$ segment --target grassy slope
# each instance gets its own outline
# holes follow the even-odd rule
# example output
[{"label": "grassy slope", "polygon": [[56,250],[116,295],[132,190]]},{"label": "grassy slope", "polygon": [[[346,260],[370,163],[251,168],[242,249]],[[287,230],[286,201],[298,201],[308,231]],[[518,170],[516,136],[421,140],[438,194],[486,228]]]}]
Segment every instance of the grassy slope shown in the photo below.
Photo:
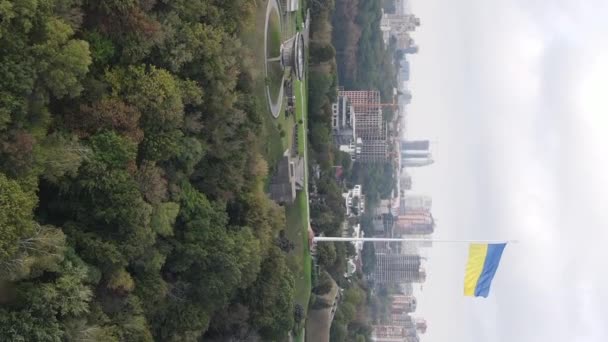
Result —
[{"label": "grassy slope", "polygon": [[[300,277],[296,283],[296,300],[307,310],[311,292],[311,268],[312,264],[310,252],[308,245],[308,230],[309,224],[308,199],[308,195],[307,191],[303,191],[298,196],[296,204],[300,213],[299,224],[299,240],[304,248],[296,252],[301,266]],[[305,78],[303,82],[298,81],[294,82],[295,88],[294,90],[297,96],[296,107],[296,120],[302,120],[304,124],[298,125],[298,151],[300,155],[305,155],[307,148],[307,139],[303,138],[307,135],[308,117],[308,92],[307,79]],[[298,333],[294,338],[295,341],[304,341],[305,335],[305,321]],[[303,10],[297,13],[297,22],[300,27],[303,22]],[[308,184],[308,160],[306,160],[306,184]],[[305,8],[302,0],[300,0],[301,8]]]},{"label": "grassy slope", "polygon": [[[296,271],[301,275],[297,277],[296,290],[296,301],[306,309],[310,295],[311,280],[310,276],[311,266],[311,258],[308,246],[308,228],[309,222],[308,203],[308,195],[306,191],[300,191],[294,204],[287,208],[288,236],[291,241],[297,246],[290,257],[296,261],[292,263]],[[295,90],[297,95],[296,112],[296,120],[302,120],[306,124],[306,97],[304,92],[304,97],[300,96],[303,85],[302,82],[295,81]],[[306,129],[305,124],[298,126],[298,151],[302,156],[306,148],[304,138],[302,138],[306,133]],[[308,175],[305,176],[307,181]]]},{"label": "grassy slope", "polygon": [[[257,9],[255,26],[255,30],[251,30],[243,33],[242,38],[246,46],[252,50],[255,59],[253,67],[255,68],[255,95],[260,105],[268,110],[268,114],[263,117],[263,140],[265,143],[262,148],[261,152],[271,167],[276,164],[283,153],[291,143],[292,139],[292,127],[295,119],[286,117],[282,112],[278,119],[273,118],[268,108],[265,90],[265,78],[264,74],[265,66],[264,36],[265,25],[266,7],[269,1],[263,0],[257,2]],[[285,136],[281,138],[278,128],[279,124],[285,131]]]},{"label": "grassy slope", "polygon": [[[268,32],[267,50],[266,52],[268,57],[273,58],[280,56],[281,40],[281,29],[279,15],[277,11],[272,11],[269,19]],[[276,101],[279,93],[283,78],[283,69],[282,69],[279,61],[275,61],[267,63],[268,71],[268,79],[270,92],[273,102]]]},{"label": "grassy slope", "polygon": [[[303,306],[307,311],[311,290],[311,258],[307,242],[309,221],[308,204],[308,195],[305,190],[298,193],[295,203],[286,208],[287,230],[287,236],[294,244],[294,250],[290,254],[288,261],[290,268],[294,273],[296,284],[295,301]],[[294,81],[294,91],[297,97],[296,102],[296,116],[286,117],[283,110],[278,119],[274,119],[270,113],[263,118],[264,132],[266,142],[262,152],[271,168],[275,165],[282,154],[291,144],[293,140],[293,127],[300,119],[305,123],[298,126],[298,153],[303,156],[307,147],[305,141],[307,118],[307,87],[306,82]],[[255,53],[255,67],[260,73],[256,85],[256,96],[262,105],[267,106],[266,101],[264,73],[265,53],[263,48],[264,42],[264,32],[267,1],[257,1],[258,9],[255,32],[246,33],[243,38],[246,43]],[[304,329],[302,324],[299,334],[295,337],[295,341],[304,341]],[[279,124],[286,133],[281,139],[278,128]],[[297,13],[298,22],[302,24],[302,13]],[[306,171],[306,185],[307,183],[308,175]],[[293,20],[294,25],[297,20]]]}]

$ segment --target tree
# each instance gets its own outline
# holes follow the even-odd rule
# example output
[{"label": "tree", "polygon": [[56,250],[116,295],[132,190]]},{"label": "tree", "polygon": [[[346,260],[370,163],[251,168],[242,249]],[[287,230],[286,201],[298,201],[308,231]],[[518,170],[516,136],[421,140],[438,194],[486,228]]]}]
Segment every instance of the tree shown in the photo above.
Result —
[{"label": "tree", "polygon": [[121,137],[112,131],[106,131],[92,136],[89,140],[89,145],[93,153],[92,160],[93,161],[111,169],[122,169],[126,168],[129,162],[135,159],[136,150],[135,145],[130,141]]},{"label": "tree", "polygon": [[58,268],[58,264],[63,260],[63,255],[65,247],[65,237],[62,231],[51,226],[41,226],[37,223],[34,223],[34,228],[32,232],[18,241],[19,250],[9,262],[5,263],[3,269],[0,273],[8,273],[7,279],[16,280],[30,276],[36,276],[45,271],[54,271]]},{"label": "tree", "polygon": [[341,311],[341,314],[342,322],[347,323],[353,320],[355,316],[355,311],[356,311],[355,307],[352,303],[348,302],[342,302],[337,309]]},{"label": "tree", "polygon": [[59,324],[55,318],[48,319],[33,316],[32,313],[25,310],[13,311],[9,311],[0,307],[0,340],[7,341],[35,341],[62,342],[63,333]]},{"label": "tree", "polygon": [[46,137],[38,154],[38,163],[43,167],[42,177],[54,183],[58,183],[61,178],[65,176],[75,177],[82,161],[89,158],[91,154],[90,149],[82,145],[75,136],[56,132]]},{"label": "tree", "polygon": [[34,231],[34,223],[32,219],[32,211],[37,202],[34,194],[28,194],[24,193],[16,182],[7,178],[4,174],[0,173],[0,263],[5,264],[10,261],[19,250],[19,241]]},{"label": "tree", "polygon": [[[124,96],[127,102],[137,108],[142,114],[140,124],[144,132],[144,139],[140,148],[143,159],[154,160],[166,160],[177,153],[179,141],[184,134],[179,130],[182,126],[184,117],[184,100],[194,103],[199,103],[202,92],[199,88],[190,86],[182,87],[183,82],[173,76],[170,72],[152,66],[148,68],[141,66],[132,66],[125,69],[121,68],[112,70],[106,73],[105,78],[110,85],[114,96]],[[189,91],[184,95],[180,92],[185,88]]]},{"label": "tree", "polygon": [[335,48],[330,44],[321,44],[314,41],[311,44],[310,49],[311,63],[321,63],[326,62],[335,58],[336,52]]},{"label": "tree", "polygon": [[283,252],[288,253],[294,249],[295,247],[294,243],[289,240],[285,235],[285,231],[283,230],[278,234],[280,235],[276,238],[275,243]]},{"label": "tree", "polygon": [[112,334],[110,329],[103,327],[88,324],[85,319],[69,319],[64,324],[64,338],[68,341],[96,341],[119,342],[119,340]]},{"label": "tree", "polygon": [[296,324],[298,324],[304,319],[305,313],[303,306],[300,304],[295,304],[294,311],[294,319]]},{"label": "tree", "polygon": [[294,316],[286,313],[294,312],[294,305],[295,283],[291,270],[287,266],[284,255],[276,248],[272,248],[268,257],[263,262],[260,275],[252,286],[247,289],[244,297],[250,309],[252,323],[258,330],[263,338],[267,340],[278,340],[285,336],[288,331],[294,326]]},{"label": "tree", "polygon": [[376,265],[376,259],[375,252],[373,244],[369,243],[364,243],[362,252],[363,268],[363,273],[365,274],[369,274],[373,273],[374,270]]},{"label": "tree", "polygon": [[346,326],[335,319],[334,320],[330,329],[330,339],[331,341],[340,342],[346,341],[347,335],[348,335],[347,328]]},{"label": "tree", "polygon": [[128,138],[135,143],[139,143],[143,138],[143,132],[139,125],[141,113],[137,107],[128,104],[117,97],[106,97],[95,102],[91,105],[82,105],[79,111],[75,111],[67,115],[66,120],[67,125],[78,132],[81,137],[85,137],[99,132],[105,130],[113,130],[122,135]]},{"label": "tree", "polygon": [[19,284],[18,289],[17,301],[22,304],[38,316],[56,316],[60,317],[71,316],[79,316],[89,312],[89,303],[92,298],[92,291],[84,282],[87,272],[86,268],[72,264],[68,259],[61,266],[63,267],[59,271],[59,276],[55,281],[38,284],[34,282],[26,282]]},{"label": "tree", "polygon": [[184,176],[190,176],[194,171],[196,166],[201,160],[204,156],[206,147],[202,144],[200,140],[192,137],[182,137],[178,146],[177,151],[175,157],[175,166],[178,167],[179,166],[181,171],[186,175]]},{"label": "tree", "polygon": [[30,172],[34,164],[35,159],[34,154],[34,147],[36,143],[36,139],[29,133],[23,130],[12,131],[0,140],[0,168],[7,174],[14,177]]},{"label": "tree", "polygon": [[[212,312],[225,306],[230,298],[237,289],[247,287],[255,281],[260,267],[260,256],[259,243],[251,230],[245,227],[227,226],[228,220],[223,204],[209,201],[206,196],[185,183],[181,190],[180,210],[173,236],[167,239],[173,250],[167,257],[167,261],[162,270],[167,275],[169,290],[168,297],[173,298],[159,316],[174,315],[170,310],[179,310],[192,317],[185,320],[178,320],[181,314],[170,317],[159,317],[155,322],[157,335],[160,339],[167,340],[182,338],[181,332],[196,328],[199,333],[207,328]],[[184,307],[184,301],[191,304]]]},{"label": "tree", "polygon": [[365,298],[365,292],[358,286],[352,286],[345,291],[343,299],[346,302],[350,303],[355,306],[358,306],[363,303],[363,302]]},{"label": "tree", "polygon": [[5,279],[13,280],[25,277],[34,269],[50,270],[62,259],[65,237],[61,231],[53,227],[41,226],[33,220],[33,215],[32,211],[36,203],[34,194],[23,192],[17,183],[7,178],[4,174],[0,173],[0,276]]},{"label": "tree", "polygon": [[120,295],[124,295],[134,290],[135,285],[134,281],[129,273],[125,269],[121,269],[112,273],[107,283],[107,288],[114,291]]},{"label": "tree", "polygon": [[151,219],[151,226],[154,231],[159,235],[165,237],[174,236],[174,225],[180,209],[179,204],[172,202],[167,202],[165,203],[161,203],[154,207]]},{"label": "tree", "polygon": [[319,281],[316,287],[314,289],[313,287],[313,292],[318,295],[325,295],[323,294],[329,293],[334,286],[334,282],[330,275],[325,271],[324,270],[321,274]]},{"label": "tree", "polygon": [[72,40],[70,38],[74,33],[71,27],[60,19],[53,18],[49,18],[45,25],[43,35],[47,40],[41,44],[36,44],[32,47],[32,51],[36,59],[46,63],[39,63],[40,71],[39,70],[40,79],[53,96],[60,98],[65,96],[70,97],[74,97],[78,95],[82,89],[80,81],[84,75],[88,72],[88,68],[92,61],[90,56],[88,43],[81,40]]},{"label": "tree", "polygon": [[[114,134],[107,134],[93,143],[94,161],[86,163],[81,167],[78,178],[67,186],[65,192],[58,197],[63,201],[61,210],[65,210],[64,215],[81,224],[73,225],[75,231],[69,233],[86,239],[77,241],[85,243],[92,243],[111,253],[113,260],[133,260],[144,254],[147,248],[151,247],[155,240],[155,234],[150,225],[152,207],[143,200],[137,184],[130,174],[124,170],[109,168],[113,166],[126,167],[125,163],[130,157],[131,150],[126,146],[121,146],[122,139]],[[92,233],[91,235],[81,235],[81,230]],[[96,262],[105,261],[92,255]],[[113,255],[117,251],[121,256]]]},{"label": "tree", "polygon": [[325,242],[317,245],[317,260],[320,265],[327,267],[331,266],[336,260],[336,248],[333,242]]},{"label": "tree", "polygon": [[152,162],[147,161],[143,161],[140,166],[136,174],[136,181],[138,182],[140,190],[147,201],[153,204],[158,204],[167,198],[167,181],[164,177],[164,172]]},{"label": "tree", "polygon": [[209,331],[205,337],[212,341],[218,341],[227,340],[231,337],[242,340],[250,341],[253,328],[249,325],[250,314],[249,309],[241,303],[237,303],[231,305],[224,310],[218,311],[211,322]]}]

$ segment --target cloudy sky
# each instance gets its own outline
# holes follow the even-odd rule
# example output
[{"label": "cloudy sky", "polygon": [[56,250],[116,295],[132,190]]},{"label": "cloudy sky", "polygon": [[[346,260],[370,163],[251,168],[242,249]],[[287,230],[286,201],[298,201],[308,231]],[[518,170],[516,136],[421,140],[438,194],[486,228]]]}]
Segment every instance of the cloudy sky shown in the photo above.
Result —
[{"label": "cloudy sky", "polygon": [[506,247],[489,299],[463,298],[462,286],[467,247],[462,245],[436,245],[430,253],[429,275],[418,311],[430,322],[424,342],[467,341],[500,342],[577,341],[608,341],[608,204],[608,1],[604,0],[411,0],[411,8],[422,19],[422,25],[413,36],[420,45],[420,54],[410,57],[413,101],[408,110],[408,133],[411,138],[428,138],[437,142],[433,148],[437,162],[429,167],[413,171],[415,191],[433,195],[438,238],[519,239],[520,243]]}]

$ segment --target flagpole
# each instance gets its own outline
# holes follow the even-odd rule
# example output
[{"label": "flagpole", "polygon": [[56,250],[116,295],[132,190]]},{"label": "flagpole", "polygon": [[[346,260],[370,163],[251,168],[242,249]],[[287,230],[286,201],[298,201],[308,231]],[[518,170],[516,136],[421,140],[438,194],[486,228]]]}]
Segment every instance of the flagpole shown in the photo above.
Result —
[{"label": "flagpole", "polygon": [[337,237],[315,236],[313,239],[314,242],[421,242],[444,243],[486,243],[490,244],[497,243],[517,243],[517,240],[471,240],[449,239],[435,239],[413,238],[389,238],[379,237],[375,238],[373,237],[369,238],[363,237]]}]

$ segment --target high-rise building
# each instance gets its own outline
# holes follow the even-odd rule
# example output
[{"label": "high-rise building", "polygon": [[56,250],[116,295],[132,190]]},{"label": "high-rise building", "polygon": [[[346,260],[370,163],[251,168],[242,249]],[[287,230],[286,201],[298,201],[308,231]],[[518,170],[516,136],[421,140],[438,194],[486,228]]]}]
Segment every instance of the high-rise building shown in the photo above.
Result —
[{"label": "high-rise building", "polygon": [[399,50],[403,50],[413,46],[415,46],[415,42],[413,38],[408,34],[410,33],[405,33],[396,36],[396,48]]},{"label": "high-rise building", "polygon": [[404,235],[412,235],[417,234],[424,235],[433,234],[435,224],[434,219],[429,210],[421,210],[419,211],[414,211],[406,212],[405,214],[397,216],[393,229],[393,234],[397,236]]},{"label": "high-rise building", "polygon": [[404,322],[403,321],[403,325],[410,335],[416,334],[425,334],[428,328],[426,320],[423,318],[412,318],[411,316],[407,316],[410,318]]},{"label": "high-rise building", "polygon": [[364,140],[386,140],[386,134],[382,114],[380,95],[379,91],[365,90],[349,90],[345,91],[339,91],[339,96],[347,97],[353,109],[355,115],[356,137]]},{"label": "high-rise building", "polygon": [[352,120],[353,134],[354,141],[349,148],[341,146],[341,150],[353,151],[356,154],[351,154],[356,161],[367,163],[381,163],[387,161],[389,148],[387,140],[388,132],[388,128],[383,119],[381,103],[380,102],[380,92],[371,90],[340,90],[338,94],[340,98],[347,98],[352,110]]},{"label": "high-rise building", "polygon": [[407,141],[401,141],[401,163],[402,167],[416,167],[425,166],[434,163],[430,149],[430,142],[427,140],[423,140]]},{"label": "high-rise building", "polygon": [[434,163],[434,161],[431,157],[426,159],[407,159],[403,161],[402,162],[402,167],[420,167],[430,165]]},{"label": "high-rise building", "polygon": [[403,172],[400,178],[400,190],[410,190],[412,187],[412,179],[411,175],[406,172]]},{"label": "high-rise building", "polygon": [[419,46],[417,45],[412,45],[402,50],[405,54],[417,54],[419,51]]},{"label": "high-rise building", "polygon": [[390,212],[386,213],[382,213],[375,215],[373,215],[372,220],[372,225],[374,229],[374,234],[378,236],[390,236],[393,228],[394,220],[395,216]]},{"label": "high-rise building", "polygon": [[367,105],[376,103],[380,103],[380,95],[379,91],[371,90],[340,90],[338,96],[346,96],[349,100],[352,105]]},{"label": "high-rise building", "polygon": [[389,254],[376,254],[376,266],[372,276],[375,282],[381,284],[395,284],[408,282],[421,283],[425,281],[426,277],[426,273],[424,269],[421,265],[421,257],[417,255]]},{"label": "high-rise building", "polygon": [[362,139],[362,143],[360,147],[360,152],[356,159],[357,161],[365,163],[380,163],[388,161],[388,149],[389,147],[385,139]]},{"label": "high-rise building", "polygon": [[419,339],[417,333],[401,325],[373,325],[372,328],[371,340],[375,342],[419,342]]},{"label": "high-rise building", "polygon": [[404,150],[412,150],[421,151],[419,150],[428,151],[430,148],[430,141],[428,140],[404,140],[402,141],[401,142],[401,149]]},{"label": "high-rise building", "polygon": [[416,297],[412,296],[404,295],[393,295],[391,303],[391,314],[402,314],[404,315],[410,313],[415,312],[417,307],[417,301]]},{"label": "high-rise building", "polygon": [[405,159],[427,159],[432,157],[429,151],[416,151],[414,152],[403,152],[402,154],[402,158]]},{"label": "high-rise building", "polygon": [[336,102],[332,104],[332,131],[335,142],[339,145],[347,145],[355,141],[355,122],[354,107],[351,106],[349,99],[345,96],[339,96]]},{"label": "high-rise building", "polygon": [[420,19],[413,14],[393,14],[383,13],[381,20],[380,27],[382,31],[389,31],[393,35],[414,31],[421,23]]},{"label": "high-rise building", "polygon": [[432,198],[429,196],[423,195],[405,194],[400,197],[399,212],[400,215],[404,215],[409,212],[420,211],[430,211],[432,204]]},{"label": "high-rise building", "polygon": [[[400,62],[398,77],[400,82],[405,82],[410,80],[410,64],[408,60],[404,58]],[[405,100],[407,101],[405,102],[409,104],[411,101],[411,93],[409,93],[409,98]]]}]

